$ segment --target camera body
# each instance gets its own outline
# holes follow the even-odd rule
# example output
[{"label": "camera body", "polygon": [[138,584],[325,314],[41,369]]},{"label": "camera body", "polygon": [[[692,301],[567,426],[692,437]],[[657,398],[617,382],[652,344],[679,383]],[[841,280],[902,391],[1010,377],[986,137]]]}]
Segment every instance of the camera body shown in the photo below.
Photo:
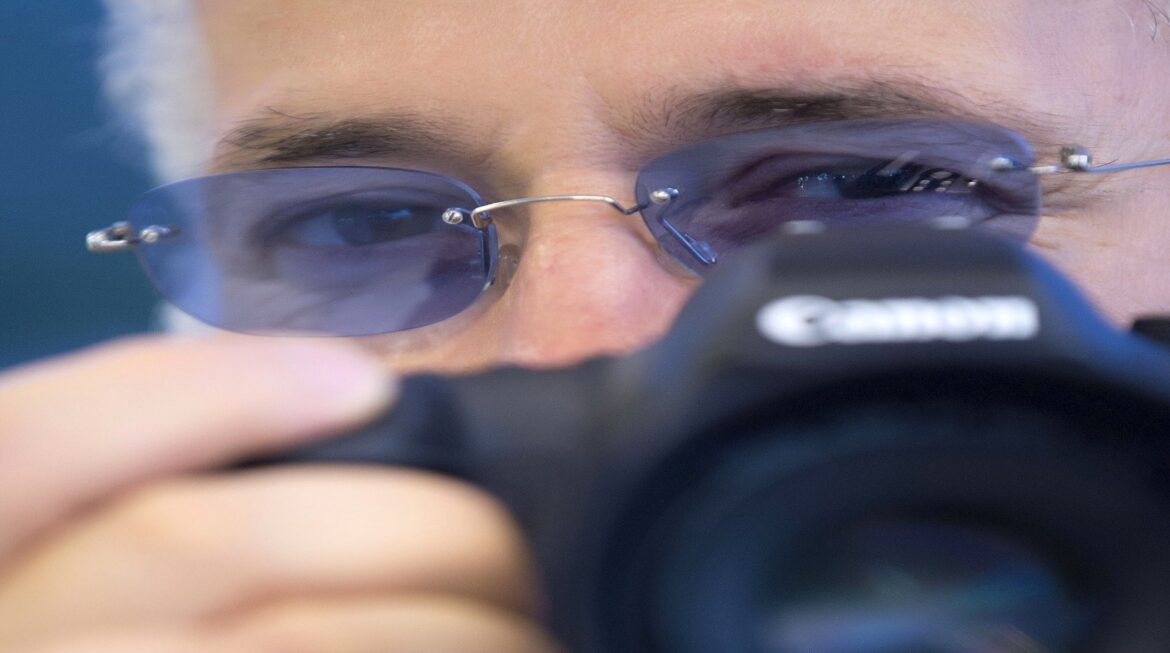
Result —
[{"label": "camera body", "polygon": [[262,462],[346,462],[416,466],[456,476],[488,489],[511,509],[532,539],[557,632],[575,652],[910,651],[1170,651],[1170,354],[1149,340],[1115,331],[1049,266],[1017,245],[969,231],[916,228],[782,234],[744,252],[700,288],[664,341],[631,357],[594,359],[572,369],[546,371],[506,368],[463,378],[406,378],[397,408],[362,431]]}]

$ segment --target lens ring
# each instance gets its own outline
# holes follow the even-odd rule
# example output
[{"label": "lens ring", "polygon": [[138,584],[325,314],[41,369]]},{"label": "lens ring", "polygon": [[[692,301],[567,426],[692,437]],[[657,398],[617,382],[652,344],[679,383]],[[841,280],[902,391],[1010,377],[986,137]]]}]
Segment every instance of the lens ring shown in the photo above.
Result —
[{"label": "lens ring", "polygon": [[[974,551],[987,560],[1013,563],[1016,593],[982,611],[960,602],[949,613],[953,622],[966,623],[948,634],[981,633],[984,645],[1014,626],[1048,650],[1079,652],[1146,650],[1142,645],[1170,638],[1164,615],[1170,607],[1170,509],[1166,502],[1167,475],[1150,467],[1150,459],[1096,444],[1098,422],[1019,403],[1016,391],[981,392],[981,405],[946,401],[943,381],[937,403],[863,402],[830,406],[809,400],[809,413],[774,415],[767,410],[751,411],[750,423],[719,424],[661,463],[632,496],[654,497],[653,505],[631,504],[612,532],[624,534],[602,560],[608,581],[593,590],[598,601],[593,619],[608,650],[686,652],[791,650],[771,645],[789,640],[761,635],[776,612],[801,603],[800,592],[786,596],[769,583],[786,573],[819,573],[802,566],[842,531],[873,532],[874,521],[888,532],[925,527],[971,536]],[[938,577],[954,576],[953,589],[980,587],[974,563],[966,576],[942,569]],[[925,555],[912,564],[929,571],[940,564]],[[967,648],[891,649],[966,652]],[[811,650],[886,651],[866,647]],[[1036,602],[1032,613],[1023,587]],[[1065,402],[1077,394],[1064,388]]]}]

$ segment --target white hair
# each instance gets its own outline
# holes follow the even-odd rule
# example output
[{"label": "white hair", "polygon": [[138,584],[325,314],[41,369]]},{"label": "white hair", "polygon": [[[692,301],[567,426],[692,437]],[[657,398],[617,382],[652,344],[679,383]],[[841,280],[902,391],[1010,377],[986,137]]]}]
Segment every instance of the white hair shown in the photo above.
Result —
[{"label": "white hair", "polygon": [[155,176],[163,182],[200,173],[209,158],[214,122],[210,71],[203,46],[201,29],[191,0],[104,0],[107,15],[105,35],[105,54],[100,63],[106,97],[128,129],[141,142]]}]

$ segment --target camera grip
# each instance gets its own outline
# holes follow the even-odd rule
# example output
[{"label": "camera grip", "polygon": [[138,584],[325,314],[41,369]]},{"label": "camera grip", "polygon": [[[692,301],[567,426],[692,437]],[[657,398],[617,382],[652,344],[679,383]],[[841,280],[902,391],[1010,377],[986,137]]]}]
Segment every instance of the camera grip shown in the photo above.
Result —
[{"label": "camera grip", "polygon": [[602,359],[573,369],[537,372],[518,368],[501,368],[481,375],[462,377],[414,376],[404,379],[394,408],[359,430],[302,447],[240,462],[232,470],[291,464],[350,464],[407,466],[444,474],[477,485],[502,500],[530,537],[539,559],[561,548],[579,525],[576,519],[593,483],[604,447],[595,435],[597,410],[604,405],[605,386],[598,377],[606,368]]},{"label": "camera grip", "polygon": [[411,377],[403,381],[394,407],[360,430],[299,448],[245,461],[234,468],[241,469],[283,464],[318,463],[388,465],[408,466],[466,478],[471,472],[465,460],[469,450],[459,408],[450,379],[437,376],[426,375]]}]

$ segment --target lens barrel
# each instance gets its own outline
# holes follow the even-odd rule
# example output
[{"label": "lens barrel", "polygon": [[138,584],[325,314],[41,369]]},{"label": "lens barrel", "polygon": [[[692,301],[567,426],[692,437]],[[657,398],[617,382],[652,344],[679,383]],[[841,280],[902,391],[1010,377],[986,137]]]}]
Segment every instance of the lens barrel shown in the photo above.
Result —
[{"label": "lens barrel", "polygon": [[[610,554],[608,581],[598,592],[598,622],[619,626],[607,632],[605,650],[670,652],[963,653],[998,651],[1113,653],[1163,650],[1170,634],[1170,483],[1155,448],[1139,450],[1161,437],[1155,423],[1140,424],[1084,409],[1101,405],[1103,390],[1030,379],[961,375],[962,383],[927,376],[858,380],[853,388],[828,388],[804,398],[803,409],[764,406],[696,438],[661,465],[638,495],[655,497],[654,506],[634,503],[616,528],[641,532],[642,540]],[[1119,396],[1117,409],[1142,409]],[[1154,415],[1161,409],[1149,406],[1137,414]],[[999,380],[1006,390],[988,391]]]}]

